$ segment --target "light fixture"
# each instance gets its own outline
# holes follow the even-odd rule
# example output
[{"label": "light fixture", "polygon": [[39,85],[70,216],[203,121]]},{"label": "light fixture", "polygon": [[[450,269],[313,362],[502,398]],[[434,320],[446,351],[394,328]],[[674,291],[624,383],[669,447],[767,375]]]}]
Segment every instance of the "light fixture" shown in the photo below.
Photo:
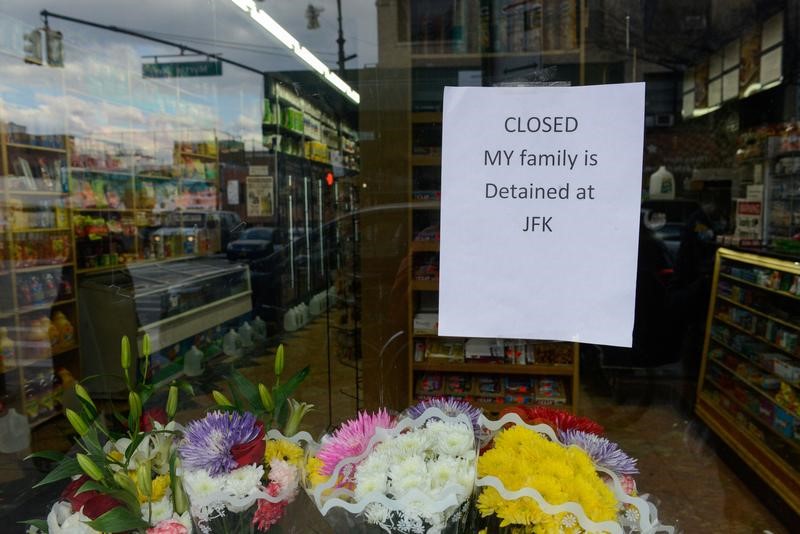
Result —
[{"label": "light fixture", "polygon": [[329,69],[322,61],[309,50],[300,44],[298,40],[269,15],[257,7],[255,0],[231,0],[234,4],[247,13],[254,20],[289,49],[300,59],[318,73],[329,83],[341,92],[356,104],[360,104],[360,95],[343,80]]}]

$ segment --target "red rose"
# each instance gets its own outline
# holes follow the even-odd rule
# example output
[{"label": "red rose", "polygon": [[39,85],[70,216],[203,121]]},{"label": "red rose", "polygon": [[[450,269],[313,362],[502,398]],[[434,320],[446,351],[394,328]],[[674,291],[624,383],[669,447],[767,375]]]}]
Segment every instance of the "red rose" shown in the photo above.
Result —
[{"label": "red rose", "polygon": [[263,423],[259,421],[256,423],[259,429],[257,437],[246,443],[237,445],[231,448],[231,453],[233,458],[236,462],[238,467],[253,464],[261,464],[264,460],[265,448],[266,444],[265,439],[265,432]]},{"label": "red rose", "polygon": [[142,431],[147,432],[154,430],[154,422],[158,422],[163,426],[167,424],[168,418],[164,409],[156,407],[158,408],[151,408],[144,411],[140,421],[140,427]]},{"label": "red rose", "polygon": [[121,502],[111,496],[104,494],[97,494],[84,504],[83,514],[92,520],[96,519],[105,513],[115,508],[123,506]]},{"label": "red rose", "polygon": [[97,491],[93,490],[77,493],[83,485],[85,483],[91,480],[88,476],[82,475],[77,479],[73,480],[62,492],[61,497],[70,503],[73,513],[79,511],[85,504],[88,501],[100,493]]}]

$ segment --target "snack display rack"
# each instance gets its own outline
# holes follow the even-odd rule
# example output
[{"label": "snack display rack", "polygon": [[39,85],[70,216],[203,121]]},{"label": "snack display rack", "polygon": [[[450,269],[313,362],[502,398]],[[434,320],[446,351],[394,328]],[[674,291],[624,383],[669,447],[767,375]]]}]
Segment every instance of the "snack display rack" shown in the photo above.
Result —
[{"label": "snack display rack", "polygon": [[800,320],[800,268],[796,262],[722,248],[717,253],[696,406],[697,415],[796,511],[800,511],[800,388]]}]

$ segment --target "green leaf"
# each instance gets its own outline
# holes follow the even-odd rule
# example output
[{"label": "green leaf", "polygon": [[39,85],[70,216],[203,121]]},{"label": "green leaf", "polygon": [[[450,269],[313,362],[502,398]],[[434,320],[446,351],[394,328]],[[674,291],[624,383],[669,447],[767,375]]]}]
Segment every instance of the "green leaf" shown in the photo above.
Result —
[{"label": "green leaf", "polygon": [[83,472],[75,458],[71,457],[65,457],[54,469],[39,482],[33,486],[35,488],[57,481],[72,477],[73,476],[82,474]]},{"label": "green leaf", "polygon": [[46,534],[49,532],[48,525],[45,520],[41,520],[35,519],[37,520],[25,520],[18,523],[25,524],[33,526],[42,532]]},{"label": "green leaf", "polygon": [[236,369],[233,369],[231,373],[231,378],[232,382],[231,387],[232,391],[237,391],[245,398],[249,405],[248,410],[256,410],[260,405],[260,397],[258,391],[257,386],[250,381]]},{"label": "green leaf", "polygon": [[58,462],[62,461],[65,456],[64,454],[56,451],[40,451],[32,453],[25,458],[26,461],[32,459],[37,458],[41,458]]},{"label": "green leaf", "polygon": [[82,437],[82,441],[89,454],[95,457],[105,458],[105,453],[102,446],[100,444],[98,434],[96,427],[92,426],[86,434]]},{"label": "green leaf", "polygon": [[176,380],[174,383],[179,389],[185,393],[190,397],[194,397],[195,393],[192,385],[188,382],[184,380]]},{"label": "green leaf", "polygon": [[140,396],[143,406],[145,406],[150,398],[153,394],[155,390],[154,386],[147,384],[143,384],[138,392]]},{"label": "green leaf", "polygon": [[[141,432],[136,434],[128,446],[125,451],[125,458],[128,463],[132,456],[145,437],[145,433]],[[127,462],[126,465],[127,468]]]},{"label": "green leaf", "polygon": [[132,530],[145,529],[149,527],[148,523],[139,516],[127,509],[122,507],[118,507],[110,510],[92,521],[86,522],[86,524],[97,531],[111,533],[127,532]]},{"label": "green leaf", "polygon": [[92,480],[88,480],[78,488],[78,490],[74,493],[77,495],[89,491],[96,491],[105,493],[109,488],[102,484],[96,481]]},{"label": "green leaf", "polygon": [[284,383],[274,388],[273,393],[273,399],[275,404],[275,408],[274,412],[280,426],[284,425],[288,416],[288,411],[285,405],[287,400],[292,394],[308,376],[310,372],[310,366],[306,366],[290,378]]}]

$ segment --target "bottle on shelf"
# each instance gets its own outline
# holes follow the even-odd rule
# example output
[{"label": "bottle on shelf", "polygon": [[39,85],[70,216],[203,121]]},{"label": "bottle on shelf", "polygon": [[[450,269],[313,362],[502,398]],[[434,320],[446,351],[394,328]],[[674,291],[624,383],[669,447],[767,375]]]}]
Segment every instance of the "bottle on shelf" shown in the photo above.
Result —
[{"label": "bottle on shelf", "polygon": [[15,358],[14,341],[9,338],[7,327],[0,327],[0,372],[5,372],[6,366],[15,362]]}]

